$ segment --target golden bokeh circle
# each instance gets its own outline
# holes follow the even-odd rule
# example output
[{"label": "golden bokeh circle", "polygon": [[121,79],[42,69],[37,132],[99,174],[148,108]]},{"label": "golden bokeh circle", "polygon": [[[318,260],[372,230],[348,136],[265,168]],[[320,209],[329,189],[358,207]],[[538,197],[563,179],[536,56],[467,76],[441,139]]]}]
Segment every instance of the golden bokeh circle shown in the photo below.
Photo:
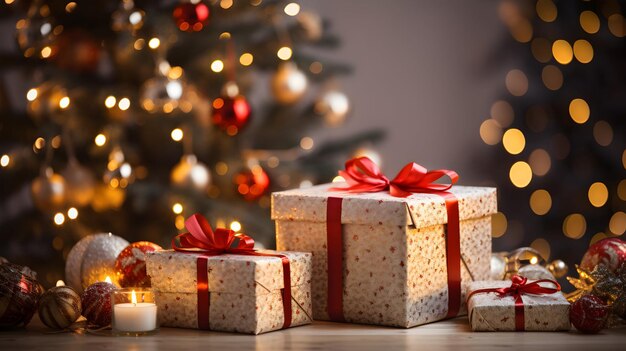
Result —
[{"label": "golden bokeh circle", "polygon": [[540,189],[533,192],[530,198],[530,205],[531,209],[535,214],[540,215],[544,215],[548,213],[552,205],[552,201],[550,193],[546,190]]},{"label": "golden bokeh circle", "polygon": [[572,61],[573,57],[573,50],[570,44],[566,40],[559,39],[554,42],[552,46],[552,54],[556,61],[563,65],[568,64]]},{"label": "golden bokeh circle", "polygon": [[536,4],[536,11],[539,18],[546,22],[553,22],[557,17],[558,12],[556,6],[552,0],[538,0]]},{"label": "golden bokeh circle", "polygon": [[566,217],[563,223],[563,233],[569,238],[574,239],[578,239],[585,235],[586,229],[586,222],[585,217],[581,214],[575,213]]},{"label": "golden bokeh circle", "polygon": [[522,96],[526,94],[528,90],[528,79],[525,73],[518,69],[513,69],[507,73],[505,80],[505,84],[508,91],[514,96]]},{"label": "golden bokeh circle", "polygon": [[591,185],[588,190],[588,198],[590,203],[595,207],[601,207],[607,203],[608,197],[608,189],[605,184],[600,182],[596,182]]},{"label": "golden bokeh circle", "polygon": [[532,178],[532,171],[530,166],[526,162],[522,161],[518,161],[511,166],[509,173],[510,179],[513,185],[519,188],[523,188],[527,186],[531,182]]},{"label": "golden bokeh circle", "polygon": [[573,49],[574,55],[578,61],[585,64],[591,62],[593,58],[594,54],[593,47],[587,40],[581,39],[574,42]]},{"label": "golden bokeh circle", "polygon": [[576,98],[571,101],[569,105],[569,112],[571,117],[573,121],[579,124],[583,124],[589,119],[590,115],[590,110],[589,106],[586,101],[580,98]]},{"label": "golden bokeh circle", "polygon": [[589,246],[590,246],[608,237],[605,233],[601,232],[594,234],[590,241]]},{"label": "golden bokeh circle", "polygon": [[580,15],[579,19],[582,29],[586,32],[590,34],[594,34],[598,32],[600,27],[600,21],[598,17],[594,12],[590,11],[583,11]]},{"label": "golden bokeh circle", "polygon": [[626,201],[626,179],[622,179],[624,180],[621,180],[619,184],[618,183],[617,192],[618,196],[621,200]]},{"label": "golden bokeh circle", "polygon": [[550,41],[545,38],[539,37],[532,40],[531,45],[531,51],[536,60],[542,63],[546,63],[550,61],[552,57],[551,45]]},{"label": "golden bokeh circle", "polygon": [[530,247],[538,251],[540,255],[543,259],[547,261],[549,259],[551,251],[550,245],[548,241],[546,239],[542,238],[536,238],[530,245]]},{"label": "golden bokeh circle", "polygon": [[620,211],[615,213],[614,213],[610,220],[609,225],[609,230],[615,235],[620,235],[624,234],[625,231],[626,233],[626,213]]},{"label": "golden bokeh circle", "polygon": [[514,112],[513,108],[509,102],[502,100],[498,100],[492,105],[490,110],[491,116],[494,119],[499,123],[502,128],[505,128],[511,125],[514,119]]},{"label": "golden bokeh circle", "polygon": [[599,121],[594,124],[593,132],[594,138],[599,145],[603,146],[607,146],[611,144],[613,140],[613,129],[608,122],[604,121]]},{"label": "golden bokeh circle", "polygon": [[543,149],[536,149],[530,154],[529,159],[529,163],[532,169],[534,174],[538,176],[543,176],[548,173],[551,167],[551,158],[547,151]]},{"label": "golden bokeh circle", "polygon": [[517,155],[523,151],[525,147],[525,139],[524,135],[520,130],[515,128],[512,128],[507,130],[504,134],[502,138],[503,145],[506,151],[513,155]]},{"label": "golden bokeh circle", "polygon": [[502,213],[498,212],[492,215],[492,237],[494,238],[498,238],[504,235],[507,229],[508,223],[506,216]]},{"label": "golden bokeh circle", "polygon": [[548,65],[543,68],[542,73],[542,80],[547,89],[554,91],[561,88],[563,84],[563,75],[560,69],[553,65]]},{"label": "golden bokeh circle", "polygon": [[502,129],[500,125],[496,120],[492,119],[487,119],[481,124],[480,129],[480,134],[481,138],[486,144],[491,145],[495,145],[501,141],[502,135]]},{"label": "golden bokeh circle", "polygon": [[609,15],[608,22],[608,27],[610,32],[615,36],[620,38],[626,36],[626,23],[625,23],[623,15],[617,13],[610,16]]}]

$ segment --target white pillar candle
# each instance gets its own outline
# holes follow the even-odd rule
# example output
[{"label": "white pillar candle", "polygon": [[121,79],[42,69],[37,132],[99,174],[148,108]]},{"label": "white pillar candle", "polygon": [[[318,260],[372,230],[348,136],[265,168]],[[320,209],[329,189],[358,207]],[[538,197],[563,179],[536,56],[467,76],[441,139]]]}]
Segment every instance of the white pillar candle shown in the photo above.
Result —
[{"label": "white pillar candle", "polygon": [[113,309],[113,326],[114,330],[124,332],[146,332],[155,330],[157,327],[157,308],[156,304],[147,302],[137,303],[135,292],[133,290],[132,295],[132,303],[124,303],[114,304]]}]

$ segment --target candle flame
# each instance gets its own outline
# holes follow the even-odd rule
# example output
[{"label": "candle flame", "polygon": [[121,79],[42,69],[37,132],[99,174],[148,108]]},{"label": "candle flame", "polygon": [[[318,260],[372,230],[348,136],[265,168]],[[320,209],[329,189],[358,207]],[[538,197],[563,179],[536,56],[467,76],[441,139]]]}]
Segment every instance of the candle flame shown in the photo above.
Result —
[{"label": "candle flame", "polygon": [[132,290],[131,295],[131,303],[132,301],[133,305],[136,305],[137,303],[137,299],[136,294],[134,290]]},{"label": "candle flame", "polygon": [[58,280],[56,284],[57,287],[61,286],[65,286],[65,284],[63,280]]},{"label": "candle flame", "polygon": [[110,277],[108,276],[106,276],[105,281],[105,282],[110,283],[112,283],[112,281]]}]

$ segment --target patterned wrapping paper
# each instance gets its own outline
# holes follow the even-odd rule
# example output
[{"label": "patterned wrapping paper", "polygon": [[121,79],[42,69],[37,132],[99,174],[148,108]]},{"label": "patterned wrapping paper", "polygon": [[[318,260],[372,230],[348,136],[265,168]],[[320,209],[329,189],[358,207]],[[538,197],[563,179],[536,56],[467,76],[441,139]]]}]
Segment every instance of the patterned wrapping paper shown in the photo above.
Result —
[{"label": "patterned wrapping paper", "polygon": [[[526,331],[566,331],[570,329],[569,311],[571,306],[560,291],[554,294],[540,295],[522,294],[522,299],[524,306],[524,325]],[[473,331],[515,331],[515,300],[513,296],[500,297],[495,293],[478,293],[472,296],[468,302],[468,315],[470,324]],[[510,286],[512,281],[477,281],[469,284],[468,292],[486,288],[501,288]],[[539,283],[549,288],[550,284]]]},{"label": "patterned wrapping paper", "polygon": [[[343,197],[342,221],[343,225],[344,262],[343,279],[344,284],[343,311],[346,322],[409,327],[440,320],[446,317],[448,302],[445,227],[447,219],[445,201],[441,196],[430,194],[414,194],[407,198],[397,198],[385,193],[352,194],[326,191],[332,184],[272,194],[272,217],[276,222],[277,247],[281,250],[308,251],[313,253],[313,315],[315,319],[328,320],[327,305],[327,254],[326,201],[329,196]],[[465,264],[461,266],[462,282],[489,279],[491,248],[491,214],[496,213],[496,192],[494,188],[455,187],[450,190],[459,200],[461,252]],[[465,313],[465,306],[461,306],[461,313]],[[464,290],[461,301],[465,301]]]},{"label": "patterned wrapping paper", "polygon": [[[209,325],[211,330],[237,332],[255,334],[281,329],[284,321],[282,296],[281,291],[283,287],[283,271],[281,258],[274,257],[225,254],[208,258],[208,276],[210,296]],[[162,326],[190,328],[198,328],[197,301],[197,255],[169,250],[148,253],[146,260],[147,273],[151,278],[156,302],[159,307],[159,318]],[[267,250],[257,250],[260,252],[282,254],[289,258],[292,288],[292,326],[296,326],[311,323],[312,310],[311,295],[311,254],[300,252],[282,252]]]}]

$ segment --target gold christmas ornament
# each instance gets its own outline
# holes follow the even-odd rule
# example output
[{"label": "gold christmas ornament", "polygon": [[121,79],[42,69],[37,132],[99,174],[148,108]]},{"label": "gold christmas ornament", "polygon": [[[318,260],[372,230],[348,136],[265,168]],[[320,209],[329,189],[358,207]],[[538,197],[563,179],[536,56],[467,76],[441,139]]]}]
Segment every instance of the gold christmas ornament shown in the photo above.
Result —
[{"label": "gold christmas ornament", "polygon": [[67,189],[66,198],[66,202],[70,205],[81,207],[88,205],[92,200],[95,194],[95,187],[96,179],[92,172],[72,158],[65,169],[61,173],[65,179]]},{"label": "gold christmas ornament", "polygon": [[[510,252],[500,252],[492,254],[491,263],[491,278],[494,280],[504,280],[508,279],[515,274],[521,274],[525,271],[534,276],[543,276],[548,273],[555,278],[559,278],[565,275],[568,269],[566,264],[560,260],[556,260],[546,264],[544,259],[538,251],[530,247],[522,247]],[[521,269],[527,266],[532,266],[529,268]]]},{"label": "gold christmas ornament", "polygon": [[116,209],[122,206],[124,202],[126,194],[124,189],[118,187],[114,188],[107,184],[101,184],[96,186],[95,190],[95,194],[92,200],[91,205],[93,209],[97,212],[102,212],[111,209]]},{"label": "gold christmas ornament", "polygon": [[64,329],[68,327],[78,319],[81,315],[81,297],[71,288],[67,286],[58,286],[50,289],[43,294],[39,300],[38,311],[40,319],[47,327],[55,329]]},{"label": "gold christmas ornament", "polygon": [[31,186],[31,192],[35,206],[42,211],[51,211],[59,208],[65,203],[66,195],[66,183],[64,177],[53,172],[52,168],[47,168],[42,175],[41,175],[34,180]]},{"label": "gold christmas ornament", "polygon": [[96,282],[105,281],[106,277],[110,277],[115,285],[117,282],[117,275],[115,269],[115,262],[118,255],[125,247],[129,245],[129,242],[122,238],[109,233],[101,233],[88,236],[83,238],[73,246],[68,255],[65,268],[66,284],[80,293],[87,287]]},{"label": "gold christmas ornament", "polygon": [[303,96],[306,91],[308,84],[307,76],[292,62],[285,62],[280,64],[277,71],[274,75],[271,81],[271,86],[274,97],[280,104],[291,104],[296,102]]},{"label": "gold christmas ornament", "polygon": [[53,18],[49,15],[50,10],[47,4],[43,4],[39,1],[34,1],[30,6],[27,13],[27,17],[17,22],[16,31],[17,42],[25,57],[35,57],[48,58],[54,54],[52,45],[55,39],[63,30],[63,26],[58,26],[54,23]]},{"label": "gold christmas ornament", "polygon": [[319,114],[323,116],[325,122],[330,126],[337,126],[344,123],[350,109],[350,104],[346,95],[340,91],[334,90],[330,90],[323,93],[316,103],[315,106],[315,111]]},{"label": "gold christmas ornament", "polygon": [[182,157],[180,162],[171,170],[171,180],[172,184],[180,188],[193,189],[204,191],[207,189],[210,184],[211,180],[210,172],[206,165],[198,161],[196,156],[192,154],[187,154]]},{"label": "gold christmas ornament", "polygon": [[113,188],[125,188],[134,181],[134,175],[132,167],[128,162],[125,162],[125,156],[120,147],[115,147],[109,155],[109,161],[107,165],[107,169],[104,174],[103,179],[106,184]]},{"label": "gold christmas ornament", "polygon": [[568,270],[568,265],[567,267],[566,263],[561,260],[554,260],[545,267],[555,276],[553,277],[559,278],[563,277],[567,274]]}]

